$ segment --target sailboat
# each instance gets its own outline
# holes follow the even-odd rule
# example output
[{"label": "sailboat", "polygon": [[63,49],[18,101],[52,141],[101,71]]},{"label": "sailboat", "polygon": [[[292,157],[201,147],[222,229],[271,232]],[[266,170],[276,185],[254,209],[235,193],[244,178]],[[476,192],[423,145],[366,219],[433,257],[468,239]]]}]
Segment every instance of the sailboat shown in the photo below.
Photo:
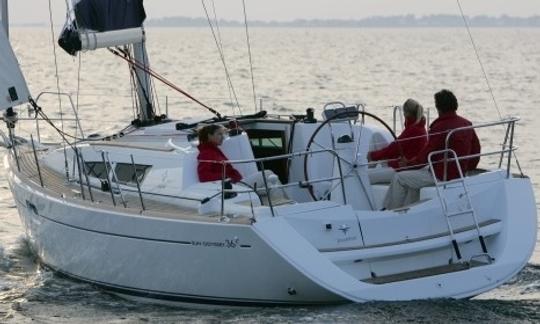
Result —
[{"label": "sailboat", "polygon": [[[143,1],[111,1],[74,0],[72,15],[60,43],[70,53],[108,48],[129,64],[138,96],[138,117],[127,129],[112,136],[71,138],[56,127],[64,142],[54,145],[16,136],[14,124],[21,122],[14,108],[29,103],[38,117],[54,125],[29,91],[5,32],[0,30],[0,106],[7,131],[1,133],[8,152],[4,162],[10,186],[28,241],[43,266],[74,279],[87,282],[125,297],[168,303],[248,306],[267,305],[325,305],[351,302],[392,301],[445,298],[469,298],[498,287],[512,278],[527,264],[536,243],[537,213],[531,181],[521,173],[513,173],[515,117],[470,126],[470,128],[505,128],[502,148],[479,155],[498,157],[498,166],[464,174],[450,181],[435,180],[435,185],[421,189],[419,201],[395,210],[380,210],[389,185],[369,181],[373,169],[365,157],[369,151],[386,146],[396,138],[391,127],[363,106],[332,102],[322,108],[322,119],[317,119],[312,109],[301,115],[279,116],[262,111],[251,115],[225,116],[208,106],[213,118],[191,122],[155,115],[151,86],[152,78],[161,78],[150,66],[145,44]],[[221,148],[230,160],[215,163],[233,165],[244,177],[261,172],[264,181],[253,187],[221,180],[201,183],[197,176],[197,127],[213,124],[229,126],[232,130]],[[460,158],[447,148],[444,163],[455,163]],[[266,174],[274,174],[280,181],[271,184]],[[3,14],[7,9],[7,1],[1,1]],[[446,134],[449,141],[454,131]]]}]

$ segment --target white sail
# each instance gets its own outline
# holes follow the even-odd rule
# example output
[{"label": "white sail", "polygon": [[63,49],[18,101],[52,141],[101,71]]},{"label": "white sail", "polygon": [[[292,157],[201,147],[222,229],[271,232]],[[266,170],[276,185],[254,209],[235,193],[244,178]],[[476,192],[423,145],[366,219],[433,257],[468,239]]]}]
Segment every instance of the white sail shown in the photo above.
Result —
[{"label": "white sail", "polygon": [[0,110],[5,110],[5,109],[23,104],[27,102],[30,95],[27,85],[11,46],[3,28],[0,28]]}]

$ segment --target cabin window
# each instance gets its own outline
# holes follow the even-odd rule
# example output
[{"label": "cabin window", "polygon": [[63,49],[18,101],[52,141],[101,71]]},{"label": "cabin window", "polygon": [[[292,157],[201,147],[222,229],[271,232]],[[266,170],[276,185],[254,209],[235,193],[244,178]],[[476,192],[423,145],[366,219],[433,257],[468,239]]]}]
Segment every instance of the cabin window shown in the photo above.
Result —
[{"label": "cabin window", "polygon": [[137,181],[141,184],[151,166],[147,165],[143,165],[137,164],[134,165],[129,163],[116,163],[115,170],[116,175],[119,183],[130,185],[136,185]]},{"label": "cabin window", "polygon": [[[116,163],[114,171],[115,171],[119,183],[129,185],[136,185],[136,181],[135,174],[140,184],[142,182],[144,178],[151,166],[147,165],[135,164],[135,166],[130,163]],[[86,162],[86,170],[89,176],[90,176],[104,180],[107,180],[107,169],[111,171],[111,166],[108,162],[106,170],[104,162]],[[115,181],[114,180],[111,174],[111,180]]]},{"label": "cabin window", "polygon": [[266,138],[254,138],[250,139],[252,147],[267,148],[279,149],[282,150],[284,145],[284,141],[282,137],[270,137]]},{"label": "cabin window", "polygon": [[[286,154],[287,152],[287,146],[285,136],[285,132],[281,130],[250,129],[249,129],[246,131],[250,140],[250,142],[255,158],[262,158],[273,157]],[[273,171],[279,178],[282,183],[287,183],[288,178],[287,159],[281,159],[277,160],[270,160],[263,162],[265,169]]]},{"label": "cabin window", "polygon": [[110,165],[111,164],[107,163],[107,168],[105,168],[105,164],[102,162],[87,162],[85,163],[86,167],[86,171],[88,175],[97,178],[105,180],[107,179],[107,169],[111,170],[110,169]]}]

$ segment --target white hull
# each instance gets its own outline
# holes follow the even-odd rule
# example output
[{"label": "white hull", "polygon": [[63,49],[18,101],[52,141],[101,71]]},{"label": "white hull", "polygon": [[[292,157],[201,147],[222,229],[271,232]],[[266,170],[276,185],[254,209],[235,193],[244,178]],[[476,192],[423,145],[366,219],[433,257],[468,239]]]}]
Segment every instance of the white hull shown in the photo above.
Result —
[{"label": "white hull", "polygon": [[[494,257],[493,263],[471,268],[466,270],[381,284],[361,283],[348,273],[339,270],[340,260],[351,259],[350,255],[346,256],[335,253],[327,258],[320,258],[317,250],[310,244],[293,233],[289,225],[282,219],[273,219],[262,225],[263,233],[282,233],[284,237],[289,230],[291,240],[277,239],[268,239],[274,243],[272,247],[309,277],[327,289],[355,302],[382,301],[400,301],[441,298],[469,298],[493,289],[503,284],[517,274],[526,264],[533,252],[536,239],[536,212],[529,202],[532,195],[528,181],[518,180],[508,180],[505,184],[506,197],[509,203],[503,212],[508,216],[501,223],[482,227],[483,233],[486,237],[489,254]],[[374,261],[369,268],[379,273],[386,271],[393,273],[404,271],[395,269],[405,268],[414,264],[417,268],[422,262],[431,263],[435,260],[455,257],[452,252],[449,237],[404,244],[392,251],[383,251],[384,247],[372,249],[373,255],[369,253],[357,253],[356,259],[371,257]],[[482,253],[475,231],[468,231],[455,235],[465,259],[469,261]],[[296,249],[287,248],[293,244],[299,247]],[[254,224],[257,229],[259,224]]]},{"label": "white hull", "polygon": [[[384,235],[399,237],[399,228],[409,223],[421,230],[422,214],[431,214],[439,207],[435,200],[420,206],[418,225],[412,217],[405,222],[381,215],[377,219],[365,212],[356,212],[357,221],[379,237],[372,237],[364,231],[365,244],[371,248],[324,249],[324,237],[320,246],[312,241],[321,225],[333,219],[323,209],[283,214],[276,208],[279,217],[261,217],[254,225],[188,221],[153,215],[130,214],[119,209],[111,210],[77,200],[55,197],[55,193],[26,180],[16,171],[9,169],[9,180],[28,239],[43,263],[54,270],[74,278],[99,285],[120,294],[169,302],[223,305],[324,304],[351,301],[404,300],[440,298],[465,298],[477,295],[503,284],[523,268],[532,253],[536,238],[536,209],[529,179],[498,179],[496,174],[484,184],[473,187],[473,197],[496,195],[497,200],[479,208],[480,214],[497,213],[488,217],[498,221],[482,227],[493,263],[463,270],[383,283],[374,283],[364,279],[374,272],[380,277],[443,265],[454,256],[449,236],[384,245]],[[465,261],[481,253],[474,230],[465,230],[456,235]],[[435,220],[428,228],[444,227]],[[342,222],[340,215],[333,215],[336,222]]]},{"label": "white hull", "polygon": [[[525,266],[533,251],[537,235],[537,211],[531,183],[525,176],[511,176],[516,118],[508,118],[492,123],[461,127],[447,131],[444,150],[430,153],[427,163],[434,176],[434,163],[457,163],[459,178],[443,182],[433,176],[433,187],[422,188],[412,204],[388,211],[380,210],[389,186],[372,179],[373,171],[394,172],[386,163],[368,163],[369,152],[388,146],[397,136],[381,118],[365,111],[364,105],[348,106],[337,101],[324,105],[323,121],[317,121],[311,108],[303,115],[280,116],[263,113],[225,117],[177,88],[217,117],[196,123],[174,122],[163,116],[155,116],[151,75],[171,87],[171,83],[150,70],[142,29],[124,29],[143,26],[144,10],[135,8],[124,26],[93,35],[95,45],[82,41],[83,50],[133,41],[133,51],[113,52],[128,62],[139,101],[137,119],[121,132],[110,137],[64,143],[64,148],[28,145],[13,136],[18,116],[9,109],[3,118],[9,129],[9,139],[0,131],[5,146],[11,150],[5,161],[9,183],[30,244],[43,264],[67,276],[103,287],[121,295],[170,303],[226,305],[303,305],[444,298],[466,298],[480,294],[506,282]],[[0,32],[0,87],[0,110],[30,102],[37,116],[50,121],[35,101],[31,98],[7,38]],[[209,123],[231,126],[230,137],[220,144],[226,159],[219,161],[200,161],[196,128]],[[457,155],[454,133],[495,126],[507,127],[503,141],[491,152],[470,147]],[[499,160],[486,165],[499,165],[495,170],[470,170],[462,160],[491,156]],[[215,181],[201,182],[198,173],[200,163],[217,165]],[[236,166],[245,183],[227,182],[226,164]],[[379,122],[384,128],[364,123],[367,116]],[[129,10],[105,15],[112,19],[117,15],[129,17]],[[64,46],[71,55],[78,51],[77,44]],[[74,22],[69,13],[66,28]],[[92,24],[76,26],[95,29]]]},{"label": "white hull", "polygon": [[[249,225],[213,224],[151,218],[138,215],[121,214],[95,210],[37,193],[36,188],[20,182],[12,175],[11,182],[18,209],[30,243],[43,263],[54,270],[74,278],[99,285],[116,292],[134,296],[186,303],[226,305],[305,304],[336,303],[344,300],[312,282],[291,266],[257,237]],[[291,286],[302,292],[302,297],[289,295],[288,290]],[[38,215],[28,206],[27,200],[44,212]]]}]

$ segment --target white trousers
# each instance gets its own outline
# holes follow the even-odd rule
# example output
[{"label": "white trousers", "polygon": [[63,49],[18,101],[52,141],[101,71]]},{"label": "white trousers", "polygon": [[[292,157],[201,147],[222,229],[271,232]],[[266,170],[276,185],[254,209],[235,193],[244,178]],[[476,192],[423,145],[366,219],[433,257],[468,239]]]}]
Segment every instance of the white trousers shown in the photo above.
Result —
[{"label": "white trousers", "polygon": [[270,190],[271,194],[271,199],[274,200],[282,199],[286,199],[287,196],[282,188],[274,188],[282,185],[278,177],[275,173],[270,170],[265,170],[263,176],[263,173],[259,171],[248,176],[241,181],[243,182],[251,187],[256,189],[259,194],[266,195],[264,177],[266,177],[266,181]]},{"label": "white trousers", "polygon": [[264,176],[262,172],[257,172],[250,175],[246,177],[241,181],[252,187],[256,187],[255,186],[259,189],[264,188],[265,186],[264,178],[265,176],[266,177],[266,181],[269,187],[272,187],[277,185],[281,185],[281,184],[278,177],[273,172],[269,170],[265,170],[264,172]]},{"label": "white trousers", "polygon": [[383,203],[383,207],[389,210],[399,208],[413,203],[419,201],[420,189],[424,187],[434,185],[433,176],[427,167],[419,170],[412,170],[397,172],[394,176]]}]

